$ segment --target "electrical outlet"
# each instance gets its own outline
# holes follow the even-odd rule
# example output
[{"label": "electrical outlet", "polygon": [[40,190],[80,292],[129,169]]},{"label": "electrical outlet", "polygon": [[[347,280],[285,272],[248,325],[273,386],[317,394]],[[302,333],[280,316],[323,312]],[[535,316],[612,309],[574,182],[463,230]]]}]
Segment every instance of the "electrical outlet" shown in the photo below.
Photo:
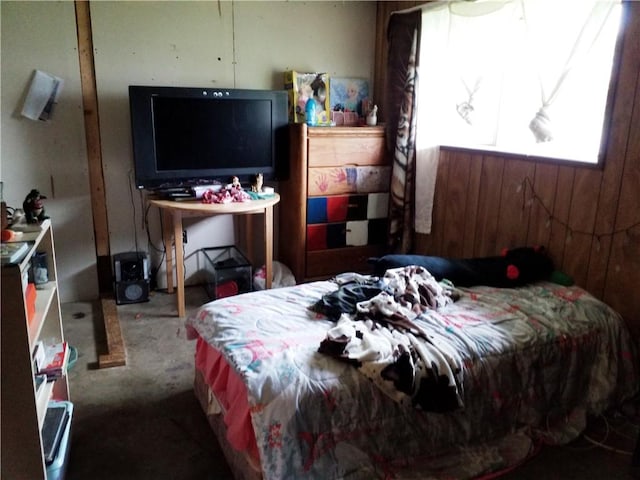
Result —
[{"label": "electrical outlet", "polygon": [[183,230],[182,235],[182,240],[185,245],[188,241],[187,240],[187,231],[185,230]]}]

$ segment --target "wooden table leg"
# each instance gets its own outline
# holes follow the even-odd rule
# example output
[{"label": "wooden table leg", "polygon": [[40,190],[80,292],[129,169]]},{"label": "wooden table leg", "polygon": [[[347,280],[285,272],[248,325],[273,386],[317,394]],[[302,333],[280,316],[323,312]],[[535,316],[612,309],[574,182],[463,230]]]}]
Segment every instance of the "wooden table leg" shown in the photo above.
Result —
[{"label": "wooden table leg", "polygon": [[243,219],[243,238],[244,236],[242,247],[245,254],[248,258],[252,265],[254,265],[257,269],[256,257],[255,259],[254,249],[253,226],[253,219],[254,215],[250,214],[245,214],[247,215],[242,215]]},{"label": "wooden table leg", "polygon": [[273,271],[273,264],[272,266],[273,258],[273,206],[265,207],[264,218],[264,223],[265,231],[264,229],[265,252],[265,288],[270,289],[272,285]]},{"label": "wooden table leg", "polygon": [[167,292],[172,294],[174,289],[173,276],[173,218],[168,210],[163,209],[161,210],[162,220],[162,232],[165,251],[166,272]]},{"label": "wooden table leg", "polygon": [[173,221],[174,231],[176,274],[176,292],[178,316],[181,317],[185,316],[186,311],[185,304],[184,281],[184,250],[182,233],[183,229],[182,220],[182,215],[180,211],[176,210],[173,213]]}]

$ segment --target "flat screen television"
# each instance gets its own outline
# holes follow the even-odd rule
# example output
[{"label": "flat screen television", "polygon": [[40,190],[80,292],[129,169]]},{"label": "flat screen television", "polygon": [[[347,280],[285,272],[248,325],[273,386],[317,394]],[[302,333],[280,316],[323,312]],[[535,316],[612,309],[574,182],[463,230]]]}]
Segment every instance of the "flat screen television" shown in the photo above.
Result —
[{"label": "flat screen television", "polygon": [[129,86],[130,111],[136,187],[140,189],[150,189],[202,185],[217,182],[228,183],[234,175],[243,183],[259,172],[265,180],[282,178],[287,172],[288,153],[287,128],[288,120],[287,93],[283,90],[213,89],[209,88],[181,87]]}]

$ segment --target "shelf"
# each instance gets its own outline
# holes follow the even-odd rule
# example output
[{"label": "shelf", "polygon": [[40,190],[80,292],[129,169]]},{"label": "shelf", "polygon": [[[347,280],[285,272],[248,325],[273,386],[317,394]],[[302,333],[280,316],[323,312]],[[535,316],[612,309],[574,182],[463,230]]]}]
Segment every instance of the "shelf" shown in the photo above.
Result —
[{"label": "shelf", "polygon": [[26,271],[33,255],[38,249],[43,241],[47,242],[45,237],[50,231],[50,220],[46,220],[39,224],[31,225],[25,228],[38,229],[31,231],[25,231],[21,237],[9,242],[9,243],[18,242],[28,242],[31,244],[29,250],[18,264],[5,265],[13,268],[5,269],[3,265],[3,276],[10,273],[11,269],[17,267],[23,272]]},{"label": "shelf", "polygon": [[[2,460],[0,474],[2,478],[27,478],[31,480],[47,480],[47,474],[43,454],[42,428],[50,399],[69,400],[68,378],[64,376],[54,381],[43,384],[38,392],[35,387],[33,351],[37,342],[64,341],[64,337],[58,288],[54,242],[50,221],[46,220],[40,224],[24,226],[32,231],[25,231],[17,241],[26,241],[32,245],[23,259],[18,264],[2,269],[0,340],[0,364],[2,368],[2,376],[0,404],[0,424],[3,439],[0,445],[0,456]],[[35,287],[35,299],[26,291],[30,289],[28,279],[33,257],[37,252],[47,256],[48,281]],[[26,301],[34,302],[31,306]]]},{"label": "shelf", "polygon": [[35,344],[40,335],[52,303],[57,293],[57,283],[52,281],[36,287],[35,317],[29,322],[29,337],[30,351],[33,352]]}]

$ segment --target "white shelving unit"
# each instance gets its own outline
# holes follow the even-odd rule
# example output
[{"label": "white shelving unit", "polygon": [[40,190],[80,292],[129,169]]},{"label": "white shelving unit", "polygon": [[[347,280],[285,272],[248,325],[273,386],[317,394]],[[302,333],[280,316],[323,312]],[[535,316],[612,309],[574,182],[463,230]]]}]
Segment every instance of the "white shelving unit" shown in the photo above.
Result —
[{"label": "white shelving unit", "polygon": [[[2,266],[1,283],[1,388],[0,419],[2,438],[0,453],[0,478],[47,479],[43,452],[41,430],[49,399],[69,400],[69,388],[66,374],[54,382],[46,383],[44,394],[37,398],[34,378],[33,353],[37,341],[54,342],[64,341],[64,336],[57,281],[56,261],[53,236],[50,220],[41,222],[39,231],[25,232],[20,240],[30,242],[30,250],[18,264]],[[48,272],[48,282],[36,289],[35,314],[29,319],[26,298],[26,291],[31,260],[36,252],[46,252]]]}]

